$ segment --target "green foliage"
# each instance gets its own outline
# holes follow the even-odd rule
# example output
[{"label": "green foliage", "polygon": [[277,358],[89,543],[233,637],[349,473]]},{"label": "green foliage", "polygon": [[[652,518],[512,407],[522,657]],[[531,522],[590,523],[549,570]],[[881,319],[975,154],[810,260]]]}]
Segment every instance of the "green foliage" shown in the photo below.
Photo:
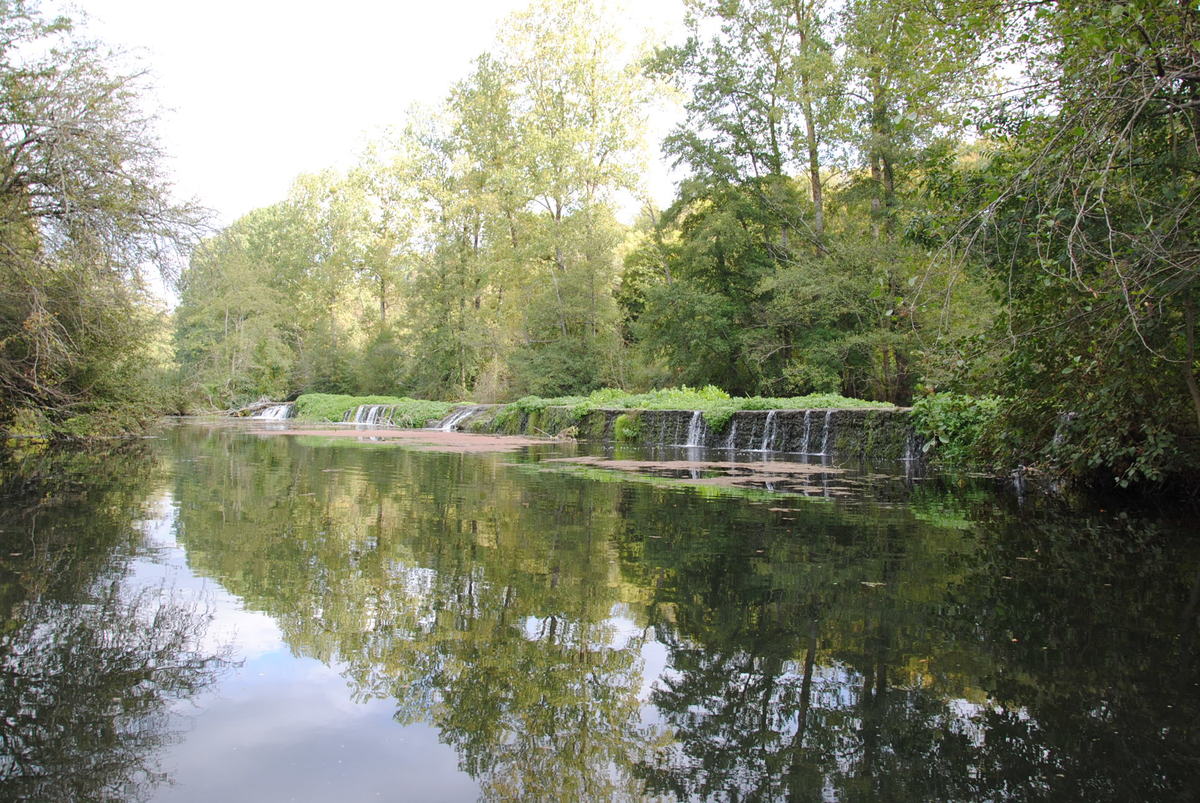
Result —
[{"label": "green foliage", "polygon": [[1192,491],[1200,474],[1200,354],[1196,350],[1200,276],[1196,269],[1196,208],[1200,201],[1200,154],[1195,137],[1200,10],[1192,3],[1077,1],[1043,6],[1020,27],[1021,47],[1054,55],[1033,61],[1023,94],[1009,106],[995,109],[986,122],[995,140],[983,179],[975,183],[976,202],[986,210],[970,230],[977,252],[1002,287],[1006,312],[990,337],[997,346],[996,391],[1012,398],[1003,415],[1007,441],[998,444],[1010,460],[1052,466],[1070,477],[1099,485],[1158,485],[1171,482]]},{"label": "green foliage", "polygon": [[301,392],[410,394],[430,398],[510,398],[525,393],[555,396],[591,390],[621,380],[624,357],[620,312],[613,297],[624,228],[616,219],[616,192],[635,190],[640,170],[641,120],[649,82],[638,71],[639,54],[626,48],[613,18],[596,1],[538,2],[506,20],[493,51],[479,56],[470,74],[453,87],[437,114],[414,113],[397,134],[372,144],[355,170],[299,177],[285,201],[239,221],[204,245],[188,271],[177,323],[180,358],[196,379],[195,393],[220,406],[264,395],[280,397]]},{"label": "green foliage", "polygon": [[313,393],[300,395],[295,402],[295,419],[303,421],[342,421],[346,413],[361,405],[390,405],[395,407],[390,416],[392,423],[397,426],[414,428],[425,427],[429,421],[444,418],[456,404],[449,402],[419,400],[403,397],[373,396],[355,396]]},{"label": "green foliage", "polygon": [[0,195],[0,425],[4,430],[26,410],[34,410],[46,433],[72,437],[134,429],[155,413],[155,401],[141,385],[159,356],[154,350],[163,321],[144,290],[143,266],[156,263],[169,273],[173,248],[184,246],[196,221],[195,211],[172,204],[169,185],[160,171],[160,152],[141,97],[142,77],[122,72],[118,61],[97,44],[75,37],[69,19],[42,20],[34,4],[0,3]]},{"label": "green foliage", "polygon": [[[1003,396],[1002,421],[979,432],[949,400],[922,403],[940,457],[1053,466],[1074,478],[1124,485],[1186,481],[1200,474],[1200,288],[1195,257],[1195,209],[1200,207],[1200,151],[1194,138],[1200,13],[1189,4],[1087,0],[1058,3],[882,0],[696,0],[687,4],[687,40],[643,62],[625,48],[603,7],[587,0],[543,1],[508,19],[497,42],[434,113],[413,117],[400,135],[374,144],[355,170],[300,177],[286,201],[241,219],[197,251],[184,278],[175,343],[190,392],[210,405],[313,391],[499,400],[534,394],[496,413],[509,430],[564,403],[578,416],[593,408],[702,409],[711,427],[758,402],[813,407],[813,393],[907,405],[915,395],[943,390]],[[84,386],[115,394],[140,367],[117,359],[103,336],[123,307],[113,302],[95,320],[70,318],[80,296],[117,297],[107,277],[73,263],[54,292],[30,293],[22,265],[4,274],[0,297],[10,378],[51,362],[63,374],[37,377],[68,397]],[[653,79],[682,90],[686,117],[663,147],[688,173],[665,213],[648,206],[632,230],[617,221],[615,197],[637,188],[639,134]],[[613,384],[642,390],[663,385],[720,386],[742,399],[702,399],[598,390]],[[87,361],[66,360],[67,342],[84,344],[107,369],[87,372]],[[37,239],[15,214],[5,239],[24,247]]]},{"label": "green foliage", "polygon": [[614,421],[613,427],[615,440],[620,443],[636,443],[641,435],[641,423],[638,411],[618,415]]},{"label": "green foliage", "polygon": [[393,330],[389,327],[381,330],[366,342],[358,356],[354,371],[354,386],[364,392],[374,394],[383,394],[400,386],[401,382],[405,353]]},{"label": "green foliage", "polygon": [[996,396],[974,397],[959,394],[939,393],[919,398],[913,405],[914,426],[922,442],[922,451],[942,463],[949,465],[960,465],[983,462],[988,458],[982,448],[1004,407],[1004,401]]},{"label": "green foliage", "polygon": [[[798,397],[780,398],[749,397],[741,398],[732,397],[720,388],[711,385],[698,389],[686,387],[661,389],[642,393],[631,393],[618,389],[608,388],[594,392],[587,397],[577,396],[545,398],[530,396],[504,406],[498,414],[496,421],[515,425],[522,415],[531,415],[553,407],[569,407],[578,419],[596,409],[642,410],[700,410],[712,430],[722,430],[734,412],[740,410],[889,408],[891,404],[847,398],[834,394],[816,394]],[[637,418],[628,421],[626,426],[633,428]]]},{"label": "green foliage", "polygon": [[286,294],[287,281],[281,274],[281,263],[286,264],[276,244],[295,222],[282,205],[254,211],[196,248],[180,282],[180,303],[175,316],[175,351],[185,377],[184,390],[210,408],[227,408],[262,397],[282,398],[291,394],[297,358],[295,345],[299,335],[295,308]]}]

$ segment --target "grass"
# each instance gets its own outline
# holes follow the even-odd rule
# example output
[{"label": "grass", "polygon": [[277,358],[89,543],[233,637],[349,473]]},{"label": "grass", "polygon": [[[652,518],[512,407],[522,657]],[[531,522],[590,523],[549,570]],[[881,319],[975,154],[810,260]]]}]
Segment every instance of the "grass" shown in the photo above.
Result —
[{"label": "grass", "polygon": [[886,403],[847,398],[836,394],[814,394],[806,396],[781,398],[771,397],[731,397],[724,391],[711,385],[697,390],[685,386],[640,393],[631,393],[618,389],[601,389],[587,396],[571,396],[552,398],[528,396],[506,405],[497,417],[503,418],[524,413],[535,413],[550,407],[570,407],[579,418],[595,409],[664,410],[700,410],[712,431],[721,431],[735,412],[742,410],[890,408],[894,406]]},{"label": "grass", "polygon": [[[848,398],[833,394],[814,394],[806,396],[782,398],[766,397],[732,397],[721,389],[711,386],[695,389],[684,386],[639,393],[610,388],[595,391],[587,396],[542,397],[527,396],[502,407],[494,418],[500,426],[523,415],[539,413],[551,407],[568,407],[577,419],[596,409],[649,410],[700,410],[711,430],[723,430],[733,413],[742,410],[890,408],[894,405]],[[369,396],[352,396],[314,393],[302,395],[296,400],[295,417],[303,421],[341,421],[348,410],[363,404],[394,404],[393,424],[403,427],[423,427],[430,420],[443,418],[457,403],[417,400],[405,397]],[[632,428],[636,426],[636,419],[625,422]]]},{"label": "grass", "polygon": [[342,421],[347,411],[361,405],[378,404],[395,406],[390,419],[397,427],[425,427],[428,421],[443,418],[457,404],[452,402],[417,400],[405,397],[371,396],[354,396],[312,393],[299,396],[295,403],[295,419],[303,421]]}]

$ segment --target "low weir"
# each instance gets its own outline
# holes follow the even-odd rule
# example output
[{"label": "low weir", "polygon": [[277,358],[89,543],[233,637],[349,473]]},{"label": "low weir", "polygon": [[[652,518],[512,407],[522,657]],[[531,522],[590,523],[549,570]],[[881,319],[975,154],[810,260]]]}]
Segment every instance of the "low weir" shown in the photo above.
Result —
[{"label": "low weir", "polygon": [[450,432],[459,430],[465,422],[485,408],[485,405],[467,405],[454,408],[451,412],[440,421],[432,428],[445,432]]},{"label": "low weir", "polygon": [[[393,420],[397,405],[379,404],[358,405],[346,411],[341,422],[367,426],[402,426]],[[462,428],[462,424],[488,406],[484,405],[462,405],[454,408],[442,419],[432,423],[428,428],[446,432],[456,431]]]},{"label": "low weir", "polygon": [[[626,443],[648,447],[677,447],[738,453],[789,454],[812,458],[828,458],[920,461],[921,453],[909,410],[903,408],[736,411],[718,432],[711,428],[699,410],[632,410],[598,409],[579,415],[569,407],[550,407],[531,413],[502,415],[503,405],[458,405],[438,422],[430,422],[429,428],[447,432],[456,431],[501,434],[553,435],[566,432],[582,440]],[[347,410],[342,422],[370,426],[393,426],[394,405],[370,404]],[[254,417],[280,420],[290,417],[292,405],[278,405],[266,409]]]},{"label": "low weir", "polygon": [[[917,461],[921,454],[908,408],[737,411],[720,431],[713,431],[699,410],[593,410],[579,417],[569,408],[551,408],[518,417],[497,418],[497,408],[481,408],[455,422],[459,429],[475,432],[515,434],[552,434],[573,428],[579,439],[607,442],[621,441],[648,447],[678,447],[752,453],[782,453],[815,457]],[[617,419],[624,417],[624,426],[617,427]]]}]

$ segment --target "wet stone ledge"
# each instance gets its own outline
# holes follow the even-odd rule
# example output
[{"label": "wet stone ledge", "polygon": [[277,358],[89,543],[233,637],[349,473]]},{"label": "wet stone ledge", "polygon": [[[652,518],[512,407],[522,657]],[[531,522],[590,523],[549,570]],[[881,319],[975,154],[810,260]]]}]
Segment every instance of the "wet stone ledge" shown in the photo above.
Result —
[{"label": "wet stone ledge", "polygon": [[550,407],[536,412],[503,415],[500,408],[484,409],[463,423],[462,429],[477,432],[553,436],[566,432],[582,440],[628,443],[645,446],[673,446],[746,452],[783,453],[849,459],[891,460],[914,459],[919,451],[909,408],[869,409],[741,411],[734,413],[723,429],[714,432],[698,411],[678,410],[663,411],[598,409],[579,416],[568,407]]}]

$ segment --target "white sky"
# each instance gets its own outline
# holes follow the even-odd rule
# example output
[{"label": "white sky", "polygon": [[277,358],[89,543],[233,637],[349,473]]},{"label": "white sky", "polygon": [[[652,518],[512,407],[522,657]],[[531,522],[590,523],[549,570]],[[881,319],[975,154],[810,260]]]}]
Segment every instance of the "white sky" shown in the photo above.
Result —
[{"label": "white sky", "polygon": [[[45,14],[64,8],[73,18],[86,13],[85,34],[132,53],[150,70],[155,89],[150,101],[161,110],[160,139],[170,157],[179,197],[194,197],[217,213],[217,222],[226,224],[252,209],[281,200],[297,174],[350,164],[371,132],[402,122],[405,111],[414,103],[438,104],[454,81],[467,74],[470,60],[490,46],[500,19],[526,5],[526,0],[345,0],[335,3],[300,0],[61,0],[46,0]],[[630,0],[627,21],[668,34],[680,30],[681,0]],[[670,181],[660,165],[647,177],[661,204],[669,198]],[[661,135],[669,123],[660,116],[655,127]]]}]

